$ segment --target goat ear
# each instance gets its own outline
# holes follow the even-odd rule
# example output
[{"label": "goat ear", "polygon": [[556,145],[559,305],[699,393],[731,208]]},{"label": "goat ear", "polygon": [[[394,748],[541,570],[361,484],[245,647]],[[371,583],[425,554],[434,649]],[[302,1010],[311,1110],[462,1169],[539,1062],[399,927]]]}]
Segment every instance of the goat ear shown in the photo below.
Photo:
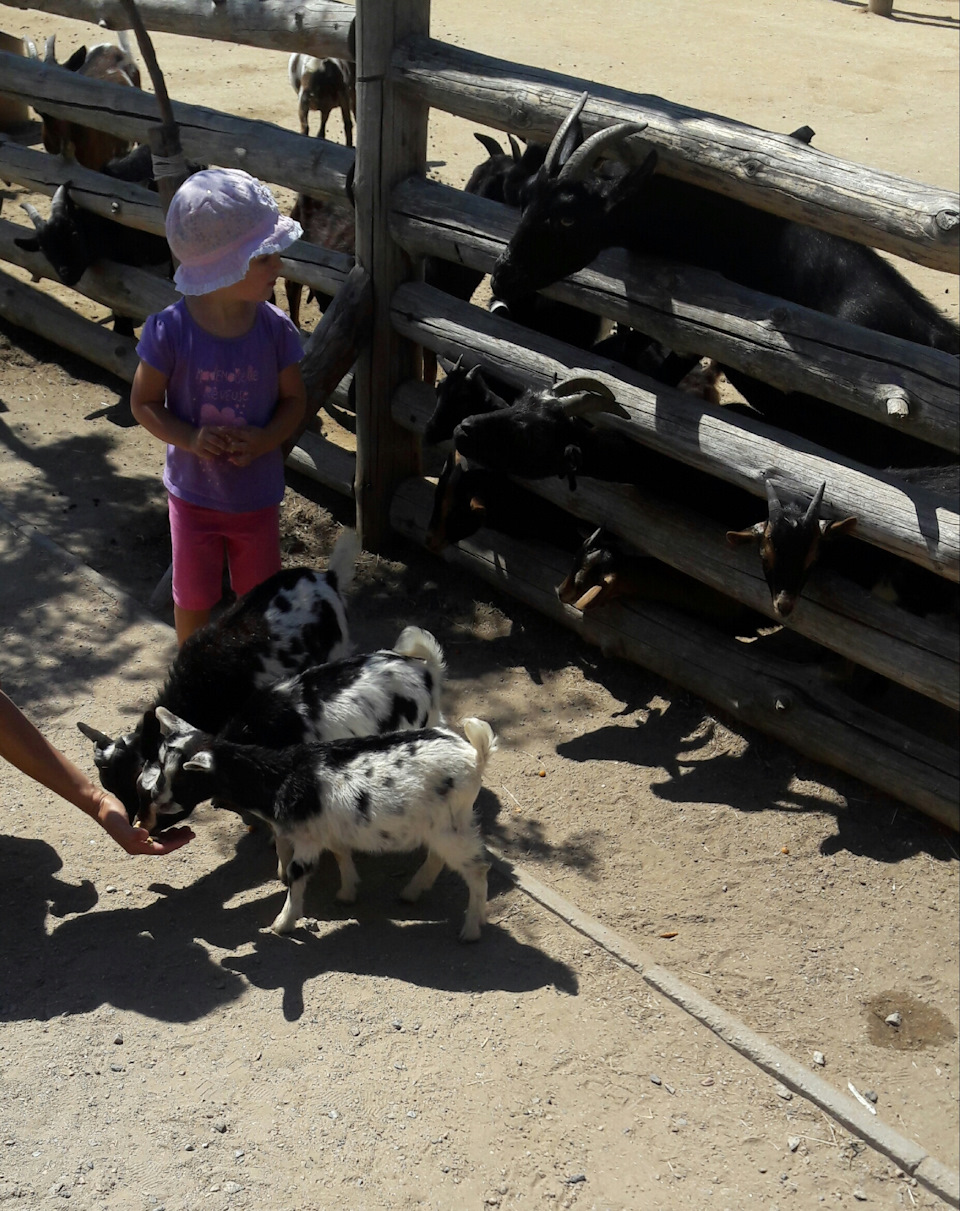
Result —
[{"label": "goat ear", "polygon": [[105,748],[114,743],[112,738],[100,731],[82,722],[78,721],[77,726],[83,735],[100,747]]},{"label": "goat ear", "polygon": [[40,246],[39,239],[35,236],[29,237],[14,237],[14,244],[23,250],[31,252],[36,252],[40,251]]},{"label": "goat ear", "polygon": [[726,535],[727,546],[736,547],[749,543],[758,543],[763,535],[765,529],[766,523],[759,522],[754,525],[742,531],[728,531]]},{"label": "goat ear", "polygon": [[484,501],[478,497],[472,496],[469,502],[469,510],[475,517],[481,520],[486,517],[486,505]]},{"label": "goat ear", "polygon": [[162,732],[165,737],[178,732],[190,729],[190,725],[170,711],[162,706],[157,706],[154,712]]},{"label": "goat ear", "polygon": [[83,65],[86,59],[87,54],[87,50],[86,46],[81,46],[74,52],[64,64],[65,69],[71,71],[78,71]]},{"label": "goat ear", "polygon": [[183,764],[182,769],[206,772],[213,772],[214,766],[214,761],[213,754],[207,750],[201,750]]},{"label": "goat ear", "polygon": [[161,771],[159,764],[152,762],[143,768],[140,775],[137,780],[137,784],[138,790],[152,795],[160,779]]},{"label": "goat ear", "polygon": [[851,533],[855,528],[857,524],[857,517],[848,517],[834,522],[829,522],[822,520],[819,522],[822,539],[828,539]]}]

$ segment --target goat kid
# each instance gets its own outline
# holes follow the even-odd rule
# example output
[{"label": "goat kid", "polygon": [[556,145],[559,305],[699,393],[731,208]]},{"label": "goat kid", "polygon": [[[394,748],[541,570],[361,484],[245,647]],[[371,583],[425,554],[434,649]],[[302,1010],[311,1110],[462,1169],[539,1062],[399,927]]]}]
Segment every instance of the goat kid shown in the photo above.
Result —
[{"label": "goat kid", "polygon": [[163,732],[192,749],[182,768],[205,780],[205,795],[262,819],[273,829],[288,891],[286,902],[270,928],[280,934],[292,931],[303,914],[305,887],[324,850],[331,850],[338,864],[341,879],[337,900],[354,902],[359,881],[351,853],[403,853],[424,845],[428,851],[424,863],[400,893],[403,900],[414,901],[433,884],[445,864],[459,873],[467,885],[469,896],[460,941],[477,941],[486,918],[488,864],[473,809],[487,760],[496,747],[495,735],[487,722],[470,717],[462,722],[466,740],[450,729],[438,728],[290,747],[280,750],[235,744],[197,731],[160,706],[156,712]]},{"label": "goat kid", "polygon": [[356,113],[355,76],[353,63],[343,59],[314,57],[295,53],[288,59],[288,75],[291,85],[298,96],[298,112],[301,134],[309,135],[309,111],[319,112],[321,121],[317,136],[324,139],[329,114],[338,107],[342,116],[346,146],[353,147],[351,112]]},{"label": "goat kid", "polygon": [[155,708],[163,705],[210,732],[218,732],[255,690],[317,664],[347,655],[351,651],[344,600],[353,577],[360,546],[355,530],[344,530],[336,542],[325,573],[307,568],[284,569],[260,584],[191,636],[178,652],[154,704],[146,710],[134,730],[114,739],[84,723],[78,723],[79,730],[94,743],[94,759],[102,785],[122,802],[132,822],[140,812],[137,781],[145,764],[158,758],[160,737]]},{"label": "goat kid", "polygon": [[[43,146],[47,152],[75,160],[85,168],[99,171],[108,160],[127,151],[131,145],[127,140],[65,119],[55,118],[38,111],[41,117]],[[127,31],[118,31],[119,46],[108,43],[99,44],[87,50],[85,46],[79,47],[62,66],[56,62],[55,35],[47,38],[43,62],[47,65],[58,66],[93,80],[139,89],[141,85],[139,68],[133,58]],[[30,58],[39,59],[35,44],[27,38],[25,42]]]},{"label": "goat kid", "polygon": [[[289,215],[303,227],[303,239],[311,243],[353,256],[355,252],[355,214],[352,208],[334,206],[308,195],[299,193]],[[300,327],[300,307],[304,284],[285,278],[285,287],[290,317],[295,326]],[[307,299],[316,298],[321,311],[325,310],[333,297],[311,291]]]},{"label": "goat kid", "polygon": [[540,171],[526,187],[524,208],[517,229],[495,266],[492,281],[493,293],[506,299],[542,288],[588,265],[602,249],[613,246],[707,268],[743,285],[863,326],[955,354],[960,352],[960,331],[874,250],[833,234],[772,214],[710,190],[656,172],[657,154],[651,150],[640,165],[619,176],[607,177],[594,172],[594,165],[604,151],[626,149],[624,140],[645,128],[643,123],[618,123],[582,140],[578,119],[588,96],[585,92],[557,132]]},{"label": "goat kid", "polygon": [[[308,668],[295,676],[254,691],[219,732],[219,739],[277,749],[294,744],[310,744],[442,725],[440,698],[446,669],[442,650],[432,634],[415,627],[406,627],[393,648],[337,660]],[[164,826],[189,814],[205,796],[205,780],[183,772],[182,765],[192,753],[173,731],[161,747],[163,756],[144,765],[137,784],[141,803],[147,800]]]}]

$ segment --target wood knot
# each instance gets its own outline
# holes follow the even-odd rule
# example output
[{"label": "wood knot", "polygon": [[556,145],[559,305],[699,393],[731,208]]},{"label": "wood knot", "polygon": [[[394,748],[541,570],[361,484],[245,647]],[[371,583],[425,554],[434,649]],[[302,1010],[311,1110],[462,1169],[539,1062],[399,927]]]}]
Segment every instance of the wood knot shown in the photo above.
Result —
[{"label": "wood knot", "polygon": [[937,213],[935,220],[938,228],[944,232],[948,232],[954,229],[960,222],[960,212],[949,209],[944,209]]},{"label": "wood knot", "polygon": [[754,177],[761,171],[762,163],[759,159],[752,158],[745,161],[742,167],[744,174],[748,177]]}]

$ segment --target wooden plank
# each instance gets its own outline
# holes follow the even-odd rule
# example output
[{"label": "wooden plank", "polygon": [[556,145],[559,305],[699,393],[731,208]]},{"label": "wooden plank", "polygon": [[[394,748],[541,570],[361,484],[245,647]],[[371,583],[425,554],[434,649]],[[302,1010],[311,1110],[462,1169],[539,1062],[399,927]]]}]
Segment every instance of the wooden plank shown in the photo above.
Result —
[{"label": "wooden plank", "polygon": [[[334,142],[299,134],[268,122],[241,118],[213,109],[174,101],[172,106],[185,156],[198,162],[241,168],[268,182],[281,183],[291,189],[334,202],[345,197],[346,176],[354,160],[354,151]],[[4,92],[19,97],[57,117],[64,117],[132,141],[146,142],[149,129],[161,121],[156,99],[150,92],[105,83],[10,54],[0,53],[0,73],[4,82]]]},{"label": "wooden plank", "polygon": [[[148,30],[197,38],[213,39],[276,50],[297,51],[319,56],[352,58],[354,6],[329,0],[299,0],[295,5],[286,0],[233,0],[199,6],[192,0],[137,0],[138,9]],[[31,10],[89,22],[114,30],[129,29],[129,20],[119,0],[3,0],[8,7]]]},{"label": "wooden plank", "polygon": [[[846,579],[819,568],[813,571],[798,605],[786,621],[775,617],[758,557],[753,548],[728,548],[724,532],[759,519],[765,510],[758,502],[756,517],[711,517],[652,498],[637,489],[581,477],[574,492],[557,480],[516,481],[576,516],[626,540],[632,546],[707,584],[832,651],[955,710],[960,709],[960,639],[955,628],[932,619],[917,617],[864,591]],[[404,384],[394,396],[394,418],[421,433],[432,410],[433,394],[422,382]]]},{"label": "wooden plank", "polygon": [[757,206],[937,269],[960,274],[960,197],[954,192],[839,159],[783,134],[763,131],[733,120],[648,95],[630,92],[548,70],[520,65],[421,36],[408,38],[393,54],[392,75],[426,103],[471,121],[547,142],[584,90],[591,95],[581,119],[585,134],[621,121],[646,121],[642,142],[656,146],[664,172]]},{"label": "wooden plank", "polygon": [[391,193],[400,180],[412,174],[426,174],[427,107],[392,84],[388,71],[391,52],[398,39],[429,30],[429,0],[393,0],[388,4],[362,4],[358,12],[356,35],[358,118],[355,193],[360,221],[357,228],[357,260],[375,284],[372,338],[357,363],[357,525],[364,547],[375,550],[388,530],[389,501],[396,484],[419,469],[419,444],[409,432],[394,424],[388,404],[395,386],[418,371],[419,351],[400,337],[390,324],[390,300],[397,285],[418,273],[413,260],[392,240],[388,225]]},{"label": "wooden plank", "polygon": [[[706,355],[788,391],[805,392],[955,452],[960,450],[958,415],[960,362],[949,354],[885,335],[737,285],[714,273],[613,250],[602,253],[591,266],[545,290],[545,294],[640,329],[676,351]],[[394,194],[391,227],[396,239],[411,252],[444,256],[488,273],[516,227],[516,211],[432,182],[409,179]]]},{"label": "wooden plank", "polygon": [[392,321],[400,332],[449,357],[482,364],[498,376],[521,385],[547,386],[577,367],[608,379],[626,416],[597,413],[591,419],[685,463],[701,468],[758,496],[765,496],[764,472],[776,467],[779,475],[812,495],[825,480],[824,515],[831,518],[858,517],[857,536],[956,581],[960,578],[960,516],[935,495],[835,455],[821,447],[744,416],[737,416],[665,387],[608,360],[536,334],[422,284],[409,283],[399,287],[393,300]]},{"label": "wooden plank", "polygon": [[[485,547],[481,537],[446,551],[446,561],[468,570],[600,647],[607,654],[630,659],[707,700],[734,717],[913,806],[955,830],[960,828],[960,775],[957,752],[849,698],[810,671],[759,650],[761,645],[740,643],[682,615],[654,605],[616,603],[585,615],[559,603],[553,587],[566,574],[561,552],[512,542],[498,534],[496,550]],[[391,514],[396,529],[411,539],[422,543],[431,505],[431,485],[416,479],[403,484],[394,497]]]}]

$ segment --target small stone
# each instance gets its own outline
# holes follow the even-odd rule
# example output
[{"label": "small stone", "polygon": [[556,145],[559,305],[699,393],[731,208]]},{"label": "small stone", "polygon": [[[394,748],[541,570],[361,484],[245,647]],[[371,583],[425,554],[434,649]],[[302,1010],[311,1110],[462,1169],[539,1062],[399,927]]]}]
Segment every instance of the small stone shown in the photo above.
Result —
[{"label": "small stone", "polygon": [[825,1067],[825,1058],[824,1053],[818,1051],[813,1051],[813,1062],[816,1066]]},{"label": "small stone", "polygon": [[236,1159],[242,1159],[244,1156],[244,1149],[237,1149],[234,1154]]},{"label": "small stone", "polygon": [[398,1031],[402,1029],[402,1022],[398,1019],[394,1018],[392,1022],[393,1028]]},{"label": "small stone", "polygon": [[110,1065],[111,1071],[118,1073],[123,1073],[124,1069],[123,1065],[114,1063]]},{"label": "small stone", "polygon": [[118,1045],[122,1045],[124,1041],[122,1033],[118,1033],[114,1039],[114,1044]]},{"label": "small stone", "polygon": [[867,1199],[867,1195],[859,1188],[855,1188],[852,1192],[854,1199],[865,1202]]},{"label": "small stone", "polygon": [[223,1187],[225,1193],[232,1194],[239,1193],[243,1188],[240,1184],[234,1181],[226,1181]]},{"label": "small stone", "polygon": [[902,1014],[898,1011],[894,1011],[884,1019],[886,1024],[896,1027],[899,1027],[902,1023]]},{"label": "small stone", "polygon": [[226,1132],[227,1128],[227,1124],[223,1119],[215,1121],[212,1125],[212,1130],[222,1134]]},{"label": "small stone", "polygon": [[662,1081],[660,1077],[654,1074],[651,1074],[650,1077],[651,1082],[656,1085],[661,1085]]},{"label": "small stone", "polygon": [[875,1104],[878,1100],[878,1096],[877,1092],[871,1089],[863,1090],[863,1096],[870,1102]]},{"label": "small stone", "polygon": [[776,1094],[784,1100],[792,1100],[793,1095],[792,1092],[783,1085],[778,1083],[774,1086]]},{"label": "small stone", "polygon": [[789,1150],[794,1153],[798,1148],[801,1141],[799,1137],[794,1136],[790,1136],[787,1140]]},{"label": "small stone", "polygon": [[191,1152],[195,1150],[195,1145],[192,1143],[187,1143],[184,1148],[185,1151]]}]

